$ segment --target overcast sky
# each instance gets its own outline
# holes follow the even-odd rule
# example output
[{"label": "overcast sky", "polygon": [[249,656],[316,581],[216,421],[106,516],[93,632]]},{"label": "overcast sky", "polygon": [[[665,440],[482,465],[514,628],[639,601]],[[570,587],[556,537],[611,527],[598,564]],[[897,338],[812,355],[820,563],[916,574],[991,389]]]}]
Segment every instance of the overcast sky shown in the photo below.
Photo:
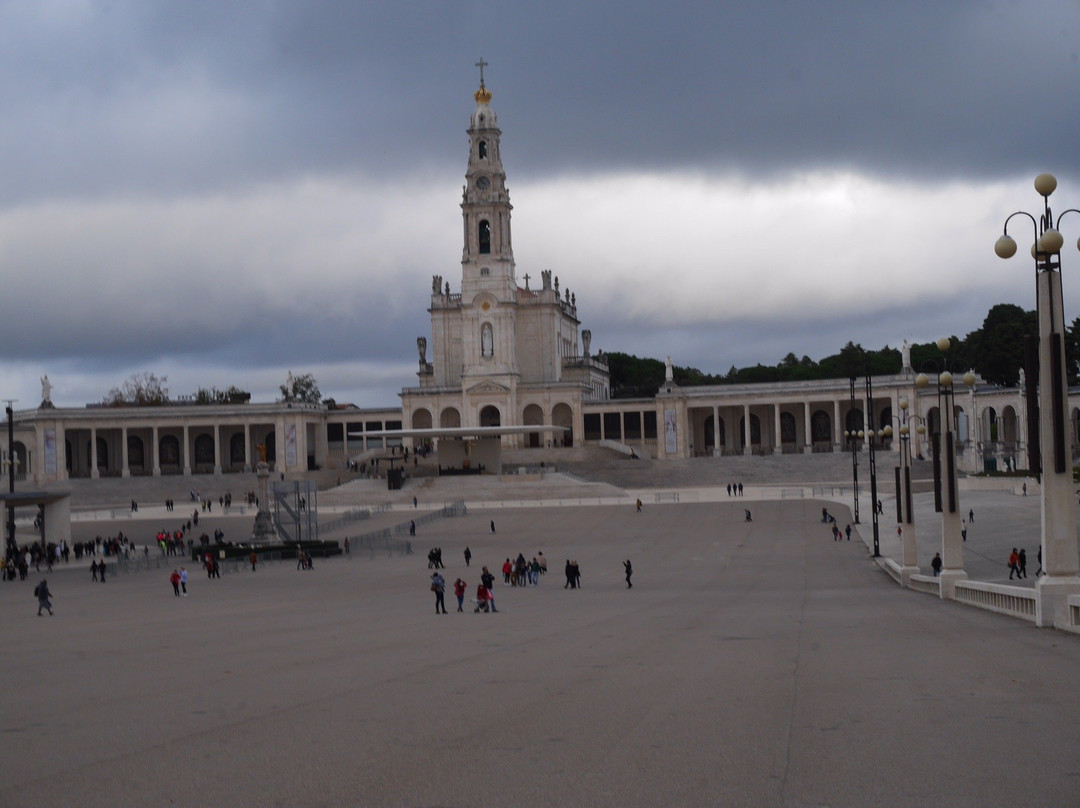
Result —
[{"label": "overcast sky", "polygon": [[[1044,170],[1058,175],[1055,209],[1080,207],[1080,4],[1076,0],[851,2],[608,3],[583,0],[544,3],[83,0],[0,2],[0,396],[34,408],[46,373],[60,407],[96,401],[135,372],[163,374],[173,395],[235,384],[269,402],[289,371],[314,374],[324,395],[366,406],[397,405],[400,387],[416,384],[416,336],[431,334],[427,308],[432,274],[460,286],[461,195],[480,56],[502,132],[502,154],[514,209],[514,246],[519,282],[549,267],[577,296],[579,314],[596,348],[663,357],[713,373],[756,363],[775,364],[789,351],[819,359],[851,340],[869,348],[968,333],[999,301],[1034,308],[1033,266],[1020,256],[1001,262],[991,249],[1009,212],[1040,209],[1031,179]],[[1080,214],[1064,222],[1066,319],[1080,315]],[[1012,231],[1022,245],[1032,240],[1018,218]]]}]

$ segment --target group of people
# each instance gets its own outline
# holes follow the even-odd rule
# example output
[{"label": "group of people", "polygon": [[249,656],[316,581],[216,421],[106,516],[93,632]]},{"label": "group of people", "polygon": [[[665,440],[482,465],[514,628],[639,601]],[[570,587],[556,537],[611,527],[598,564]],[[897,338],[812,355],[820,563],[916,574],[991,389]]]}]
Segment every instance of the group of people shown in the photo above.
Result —
[{"label": "group of people", "polygon": [[[486,566],[482,567],[481,580],[477,587],[474,612],[498,612],[493,591],[494,577]],[[447,614],[445,603],[445,591],[446,583],[444,577],[437,571],[431,575],[431,590],[435,595],[435,614]],[[457,612],[464,612],[463,606],[468,584],[459,577],[454,582],[454,594],[457,600]]]},{"label": "group of people", "polygon": [[743,496],[744,491],[742,482],[735,483],[727,484],[727,492],[728,496]]},{"label": "group of people", "polygon": [[539,577],[547,573],[547,561],[541,550],[529,563],[521,552],[513,562],[509,557],[505,559],[502,569],[504,580],[504,585],[516,586],[539,585]]},{"label": "group of people", "polygon": [[[1025,548],[1020,548],[1019,551],[1014,546],[1008,560],[1010,572],[1009,579],[1012,580],[1015,572],[1017,579],[1027,577],[1026,569],[1027,561]],[[1040,569],[1036,574],[1037,578],[1041,570],[1041,547],[1040,549]]]}]

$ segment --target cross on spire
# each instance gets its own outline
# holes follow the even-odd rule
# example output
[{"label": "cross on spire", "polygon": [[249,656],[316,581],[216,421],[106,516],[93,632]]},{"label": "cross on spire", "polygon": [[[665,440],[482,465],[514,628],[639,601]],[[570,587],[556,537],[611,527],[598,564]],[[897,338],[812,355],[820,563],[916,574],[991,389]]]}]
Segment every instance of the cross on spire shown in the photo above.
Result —
[{"label": "cross on spire", "polygon": [[526,283],[525,289],[528,291],[529,289],[529,281],[531,276],[527,273],[524,275],[524,279]]},{"label": "cross on spire", "polygon": [[485,86],[484,79],[484,68],[490,64],[485,61],[482,56],[480,61],[474,64],[480,69],[480,85],[482,89]]}]

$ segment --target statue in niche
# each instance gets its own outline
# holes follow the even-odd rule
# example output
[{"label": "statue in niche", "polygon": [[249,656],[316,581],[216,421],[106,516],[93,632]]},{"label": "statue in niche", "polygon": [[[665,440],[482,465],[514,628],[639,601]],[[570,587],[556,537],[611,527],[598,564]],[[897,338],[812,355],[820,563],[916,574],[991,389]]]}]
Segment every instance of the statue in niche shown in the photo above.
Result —
[{"label": "statue in niche", "polygon": [[259,443],[256,447],[259,457],[259,463],[266,463],[267,447],[265,443]]},{"label": "statue in niche", "polygon": [[493,356],[493,330],[490,323],[484,323],[481,330],[481,339],[482,357],[489,358]]},{"label": "statue in niche", "polygon": [[541,271],[542,281],[542,286],[543,290],[550,290],[552,286],[552,273],[550,269]]},{"label": "statue in niche", "polygon": [[421,336],[417,338],[416,342],[419,355],[419,362],[421,367],[426,366],[426,355],[427,341],[425,336]]},{"label": "statue in niche", "polygon": [[581,332],[581,337],[583,349],[583,356],[588,358],[590,354],[591,336],[591,330],[586,329]]}]

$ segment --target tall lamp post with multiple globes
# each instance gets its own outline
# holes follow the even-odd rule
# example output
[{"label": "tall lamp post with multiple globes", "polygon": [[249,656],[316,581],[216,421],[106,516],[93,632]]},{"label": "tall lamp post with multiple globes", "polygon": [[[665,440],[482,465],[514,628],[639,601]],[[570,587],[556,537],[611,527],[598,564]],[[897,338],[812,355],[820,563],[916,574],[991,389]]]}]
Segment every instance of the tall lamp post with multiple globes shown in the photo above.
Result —
[{"label": "tall lamp post with multiple globes", "polygon": [[[921,417],[908,413],[909,403],[906,398],[899,401],[901,415],[892,417],[897,421],[900,446],[900,464],[895,467],[895,480],[897,511],[897,523],[902,545],[902,557],[901,580],[903,586],[910,585],[911,576],[919,572],[913,498],[911,482],[911,422],[919,422],[915,428],[918,435],[924,435],[925,429]],[[884,431],[887,439],[894,435],[891,424],[885,427]]]},{"label": "tall lamp post with multiple globes", "polygon": [[[963,568],[962,535],[961,516],[959,512],[954,424],[955,417],[953,377],[944,358],[951,345],[949,338],[940,338],[936,344],[944,355],[937,379],[938,418],[931,435],[932,442],[935,488],[935,511],[942,513],[942,570],[940,576],[940,594],[943,599],[953,599],[956,582],[966,579],[967,575]],[[930,380],[926,372],[920,372],[915,379],[915,386],[923,390],[929,386]],[[969,371],[961,378],[969,388],[976,380],[973,372]]]},{"label": "tall lamp post with multiple globes", "polygon": [[1043,197],[1043,212],[1038,216],[1019,210],[1006,217],[1003,234],[995,244],[995,253],[1002,258],[1010,258],[1017,252],[1017,243],[1008,233],[1009,222],[1016,216],[1028,217],[1033,226],[1034,241],[1031,251],[1035,264],[1039,332],[1038,339],[1039,376],[1038,382],[1042,509],[1042,565],[1046,574],[1036,582],[1039,602],[1036,618],[1039,625],[1069,625],[1068,595],[1080,594],[1080,557],[1078,553],[1076,511],[1066,415],[1068,409],[1060,253],[1064,240],[1058,228],[1065,213],[1080,213],[1077,209],[1064,210],[1055,220],[1048,199],[1057,187],[1057,180],[1052,174],[1040,174],[1034,181],[1035,190]]}]

